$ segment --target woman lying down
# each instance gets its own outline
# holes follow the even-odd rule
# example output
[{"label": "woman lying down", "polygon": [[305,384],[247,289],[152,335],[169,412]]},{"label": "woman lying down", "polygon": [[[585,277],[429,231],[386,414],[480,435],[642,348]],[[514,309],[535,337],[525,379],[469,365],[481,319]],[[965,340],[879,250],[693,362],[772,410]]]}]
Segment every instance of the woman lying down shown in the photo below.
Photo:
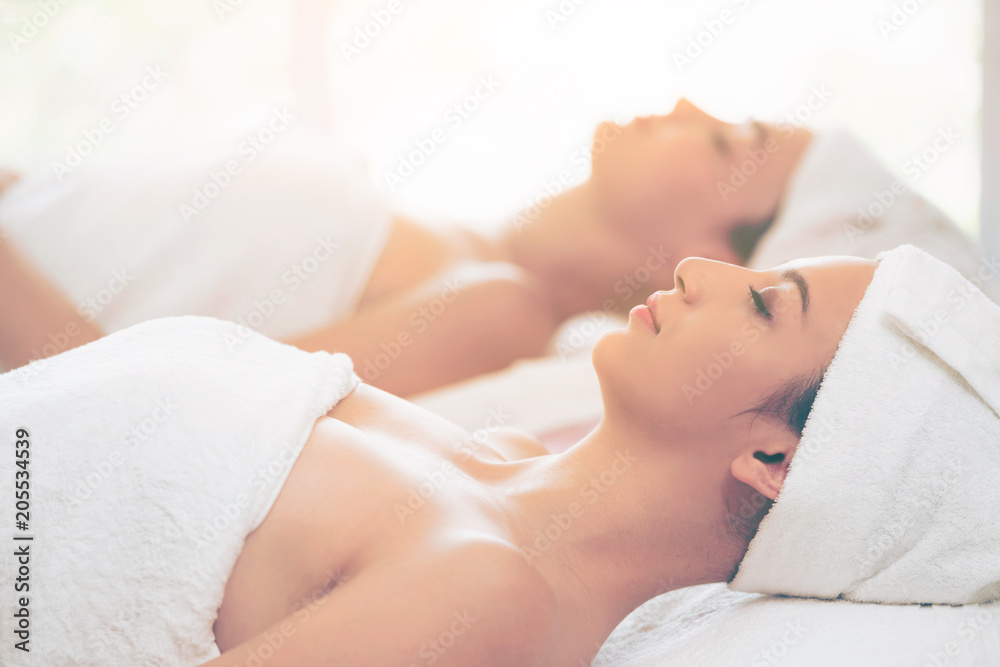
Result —
[{"label": "woman lying down", "polygon": [[701,259],[686,259],[676,268],[676,287],[633,309],[627,327],[602,339],[593,353],[606,407],[602,424],[570,450],[551,456],[527,435],[496,433],[488,443],[397,397],[359,382],[345,354],[306,353],[214,319],[186,317],[150,321],[0,377],[0,425],[11,444],[1,462],[3,480],[16,480],[25,503],[0,570],[4,625],[3,664],[362,666],[586,665],[620,620],[659,592],[722,580],[739,590],[887,603],[976,603],[1000,597],[1000,351],[1000,310],[954,270],[909,245],[872,261],[840,258],[803,260],[763,272]]}]

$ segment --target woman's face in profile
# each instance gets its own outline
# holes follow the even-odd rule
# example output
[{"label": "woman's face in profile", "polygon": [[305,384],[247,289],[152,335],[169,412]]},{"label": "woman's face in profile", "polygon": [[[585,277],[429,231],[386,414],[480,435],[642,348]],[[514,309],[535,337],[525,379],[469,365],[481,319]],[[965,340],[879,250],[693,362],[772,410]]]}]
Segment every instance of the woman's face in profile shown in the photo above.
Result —
[{"label": "woman's face in profile", "polygon": [[674,290],[653,293],[646,305],[631,310],[627,327],[603,337],[594,349],[594,362],[609,411],[614,409],[637,424],[668,432],[688,432],[695,438],[713,439],[735,424],[739,429],[740,418],[794,378],[814,377],[828,365],[874,273],[876,262],[853,258],[833,257],[793,261],[768,271],[755,271],[734,265],[697,258],[687,258],[676,267]]},{"label": "woman's face in profile", "polygon": [[[637,118],[623,127],[609,121],[598,126],[594,136],[592,180],[597,192],[603,218],[612,222],[624,234],[648,243],[669,241],[674,247],[685,248],[689,240],[697,248],[696,234],[701,229],[725,221],[752,223],[760,221],[743,219],[752,215],[738,210],[745,200],[718,184],[730,184],[734,168],[739,171],[747,159],[764,164],[778,149],[779,128],[760,123],[729,124],[709,115],[682,98],[670,114]],[[767,186],[758,175],[756,164],[743,171],[754,171],[743,187],[763,188]]]}]

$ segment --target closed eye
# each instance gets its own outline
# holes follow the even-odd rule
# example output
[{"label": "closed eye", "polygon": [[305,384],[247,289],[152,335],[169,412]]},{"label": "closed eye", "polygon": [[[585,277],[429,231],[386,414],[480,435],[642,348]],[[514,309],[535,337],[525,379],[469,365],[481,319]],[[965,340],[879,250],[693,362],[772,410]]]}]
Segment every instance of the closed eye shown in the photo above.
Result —
[{"label": "closed eye", "polygon": [[768,320],[772,319],[772,315],[767,306],[760,292],[754,289],[753,285],[749,285],[749,293],[755,308],[762,317]]}]

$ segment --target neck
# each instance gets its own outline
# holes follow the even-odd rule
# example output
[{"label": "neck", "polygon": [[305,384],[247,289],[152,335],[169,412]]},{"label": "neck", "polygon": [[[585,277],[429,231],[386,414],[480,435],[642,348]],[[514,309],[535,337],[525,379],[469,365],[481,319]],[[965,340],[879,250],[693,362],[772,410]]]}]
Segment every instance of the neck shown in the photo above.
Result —
[{"label": "neck", "polygon": [[563,319],[584,311],[600,308],[603,286],[595,276],[594,258],[609,257],[604,230],[591,185],[588,181],[518,213],[492,241],[503,258],[526,269],[540,281],[552,298],[554,310]]},{"label": "neck", "polygon": [[562,609],[574,626],[605,638],[622,619],[643,602],[669,590],[707,582],[725,580],[733,563],[724,562],[728,551],[720,542],[718,527],[722,510],[718,485],[695,484],[687,468],[667,449],[643,446],[633,436],[603,424],[565,453],[511,462],[504,466],[495,482],[509,500],[513,539],[551,584]]},{"label": "neck", "polygon": [[[510,254],[512,259],[530,263],[543,250],[560,252],[565,243],[565,238],[547,230],[568,231],[582,227],[590,227],[599,220],[596,203],[589,180],[570,189],[543,200],[539,203],[519,212],[511,218],[510,223],[500,234],[498,241]],[[545,248],[538,248],[541,244]]]}]

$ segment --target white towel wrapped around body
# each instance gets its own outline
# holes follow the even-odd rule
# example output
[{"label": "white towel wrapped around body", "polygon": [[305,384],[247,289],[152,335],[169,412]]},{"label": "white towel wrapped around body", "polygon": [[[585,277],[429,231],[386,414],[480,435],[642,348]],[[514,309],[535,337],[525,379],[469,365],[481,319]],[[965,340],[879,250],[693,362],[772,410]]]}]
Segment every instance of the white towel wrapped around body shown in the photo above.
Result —
[{"label": "white towel wrapped around body", "polygon": [[[238,322],[270,337],[282,339],[318,329],[354,313],[391,233],[393,217],[382,194],[367,181],[362,164],[342,147],[281,140],[256,157],[239,163],[239,174],[227,175],[227,157],[210,160],[205,155],[163,162],[102,167],[57,177],[50,172],[26,175],[0,196],[0,227],[38,270],[86,316],[108,333],[151,319],[184,314],[208,316]],[[203,192],[215,193],[209,201]]]},{"label": "white towel wrapped around body", "polygon": [[910,245],[880,254],[880,264],[828,368],[777,501],[762,522],[731,586],[734,590],[870,602],[964,604],[1000,600],[1000,308],[951,267]]},{"label": "white towel wrapped around body", "polygon": [[[30,485],[30,516],[27,530],[13,532],[34,540],[9,542],[0,559],[0,609],[7,629],[20,605],[12,593],[18,566],[12,544],[29,548],[28,597],[30,654],[15,648],[15,638],[5,631],[0,656],[2,665],[194,665],[218,655],[212,628],[226,583],[246,537],[267,515],[316,421],[359,383],[345,354],[307,353],[226,322],[204,317],[176,317],[142,323],[77,349],[0,376],[0,433],[9,446],[0,461],[0,477],[9,483],[26,466]],[[27,431],[28,465],[16,468],[14,451],[18,428]]]}]

